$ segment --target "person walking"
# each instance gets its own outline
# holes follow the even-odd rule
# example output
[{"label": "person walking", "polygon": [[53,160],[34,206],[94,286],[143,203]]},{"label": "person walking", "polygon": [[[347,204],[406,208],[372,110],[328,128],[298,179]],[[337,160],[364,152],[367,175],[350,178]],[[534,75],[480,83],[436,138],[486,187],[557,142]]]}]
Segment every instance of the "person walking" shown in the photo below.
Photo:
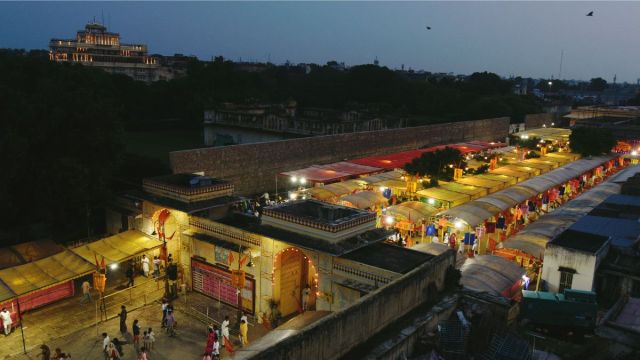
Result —
[{"label": "person walking", "polygon": [[160,277],[160,264],[161,262],[158,256],[154,256],[153,263],[153,275],[156,279]]},{"label": "person walking", "polygon": [[248,324],[245,320],[241,320],[240,324],[239,329],[241,346],[244,347],[249,344],[248,339]]},{"label": "person walking", "polygon": [[148,338],[149,343],[147,347],[145,344],[145,346],[150,353],[153,349],[155,341],[155,334],[152,329],[153,328],[149,328],[147,332]]},{"label": "person walking", "polygon": [[107,360],[109,359],[109,354],[108,352],[109,344],[111,344],[111,341],[107,333],[105,332],[106,333],[102,333],[103,341],[102,348],[104,355],[104,359]]},{"label": "person walking", "polygon": [[134,285],[134,273],[133,264],[130,264],[126,272],[126,275],[128,279],[127,287],[133,287]]},{"label": "person walking", "polygon": [[90,284],[86,279],[82,284],[81,286],[83,294],[83,298],[81,299],[80,304],[84,304],[87,301],[92,301],[91,293],[90,292],[91,288]]},{"label": "person walking", "polygon": [[7,336],[11,333],[13,321],[12,322],[11,314],[7,309],[3,307],[1,312],[0,310],[0,319],[2,322],[3,327],[5,335],[6,336]]},{"label": "person walking", "polygon": [[127,314],[126,306],[122,304],[121,308],[121,312],[119,314],[120,324],[120,331],[122,335],[126,338],[127,332],[127,328],[126,324]]},{"label": "person walking", "polygon": [[136,350],[136,354],[140,352],[140,327],[138,324],[138,320],[134,319],[132,326],[133,340],[134,349]]},{"label": "person walking", "polygon": [[167,299],[165,298],[163,298],[161,307],[162,311],[162,316],[161,327],[164,328],[166,327],[166,318],[169,304]]},{"label": "person walking", "polygon": [[230,325],[229,316],[225,316],[225,320],[223,321],[221,325],[222,339],[222,345],[229,353],[233,353],[234,351],[233,346],[230,340],[229,327]]},{"label": "person walking", "polygon": [[167,327],[167,333],[168,333],[170,337],[175,337],[175,329],[174,331],[175,320],[174,313],[170,308],[167,313],[166,321]]},{"label": "person walking", "polygon": [[42,358],[42,360],[51,360],[51,355],[50,348],[45,344],[40,345],[41,353],[37,356]]},{"label": "person walking", "polygon": [[213,350],[214,343],[216,339],[216,335],[214,331],[213,327],[209,326],[208,329],[206,346],[205,347],[205,353],[207,353],[212,354]]},{"label": "person walking", "polygon": [[146,254],[143,254],[141,262],[144,275],[147,279],[149,277],[150,267],[150,262],[149,258],[147,258]]}]

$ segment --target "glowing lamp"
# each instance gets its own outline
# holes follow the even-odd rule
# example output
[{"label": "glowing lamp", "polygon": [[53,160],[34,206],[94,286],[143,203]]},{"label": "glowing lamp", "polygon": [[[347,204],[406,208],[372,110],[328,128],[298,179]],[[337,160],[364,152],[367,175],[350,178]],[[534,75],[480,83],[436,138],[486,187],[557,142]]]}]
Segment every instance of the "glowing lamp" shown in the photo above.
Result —
[{"label": "glowing lamp", "polygon": [[427,201],[430,205],[434,205],[435,204],[435,200],[433,198],[429,198]]},{"label": "glowing lamp", "polygon": [[111,270],[115,270],[118,269],[118,263],[112,263],[114,264],[110,264],[109,267]]},{"label": "glowing lamp", "polygon": [[455,221],[454,225],[456,229],[461,229],[463,226],[464,225],[462,221],[460,220],[456,220],[458,221]]},{"label": "glowing lamp", "polygon": [[291,176],[291,181],[292,183],[296,183],[298,181],[297,177],[293,176],[292,178]]},{"label": "glowing lamp", "polygon": [[300,184],[304,184],[302,185],[306,184],[306,181],[308,181],[304,178],[300,178],[299,180]]}]

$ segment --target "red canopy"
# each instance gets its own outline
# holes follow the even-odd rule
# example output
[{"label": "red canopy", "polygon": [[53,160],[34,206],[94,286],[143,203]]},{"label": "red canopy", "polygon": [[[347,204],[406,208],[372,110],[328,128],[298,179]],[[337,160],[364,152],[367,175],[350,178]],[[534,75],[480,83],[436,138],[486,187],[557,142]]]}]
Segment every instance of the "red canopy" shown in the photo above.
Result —
[{"label": "red canopy", "polygon": [[367,175],[377,173],[383,171],[382,168],[363,165],[358,164],[344,161],[325,165],[315,165],[314,167],[325,169],[334,170],[338,172],[345,173],[355,176]]},{"label": "red canopy", "polygon": [[350,177],[353,175],[346,173],[328,169],[318,167],[312,166],[307,168],[286,172],[281,173],[278,175],[289,177],[303,178],[307,181],[314,183],[326,183],[339,181]]}]

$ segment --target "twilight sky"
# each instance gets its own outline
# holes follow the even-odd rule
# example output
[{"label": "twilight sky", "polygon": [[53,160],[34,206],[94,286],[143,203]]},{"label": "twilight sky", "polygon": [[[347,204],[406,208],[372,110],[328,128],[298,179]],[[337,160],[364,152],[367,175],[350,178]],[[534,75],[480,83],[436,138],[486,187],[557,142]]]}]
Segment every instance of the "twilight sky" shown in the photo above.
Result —
[{"label": "twilight sky", "polygon": [[[636,82],[640,75],[640,2],[297,2],[133,2],[30,2],[22,3],[0,2],[0,48],[46,48],[51,37],[71,38],[93,17],[100,21],[102,11],[109,30],[120,33],[125,42],[140,42],[148,44],[151,53],[171,54],[176,53],[193,54],[204,60],[219,55],[232,59],[266,61],[269,55],[272,62],[279,63],[286,61],[324,63],[332,59],[351,65],[369,63],[377,56],[381,64],[394,68],[402,66],[438,72],[470,73],[476,71],[492,71],[504,76],[558,77],[561,50],[564,50],[562,79],[587,79],[600,76],[611,82],[615,73],[619,81]],[[584,15],[592,10],[596,13],[592,18]]]}]

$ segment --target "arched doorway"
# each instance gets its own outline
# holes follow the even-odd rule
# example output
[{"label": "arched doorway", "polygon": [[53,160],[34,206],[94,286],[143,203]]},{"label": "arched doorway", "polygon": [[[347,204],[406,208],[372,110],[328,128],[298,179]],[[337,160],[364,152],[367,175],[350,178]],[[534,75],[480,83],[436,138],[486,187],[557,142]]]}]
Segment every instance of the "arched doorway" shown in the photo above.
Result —
[{"label": "arched doorway", "polygon": [[306,300],[307,305],[306,309],[311,310],[315,309],[316,294],[318,285],[318,275],[315,267],[309,258],[300,250],[296,248],[286,248],[279,253],[276,257],[276,261],[274,268],[274,296],[279,302],[279,310],[282,317],[286,317],[292,314],[302,312],[304,307],[304,291],[307,286],[309,287],[309,295]]}]

